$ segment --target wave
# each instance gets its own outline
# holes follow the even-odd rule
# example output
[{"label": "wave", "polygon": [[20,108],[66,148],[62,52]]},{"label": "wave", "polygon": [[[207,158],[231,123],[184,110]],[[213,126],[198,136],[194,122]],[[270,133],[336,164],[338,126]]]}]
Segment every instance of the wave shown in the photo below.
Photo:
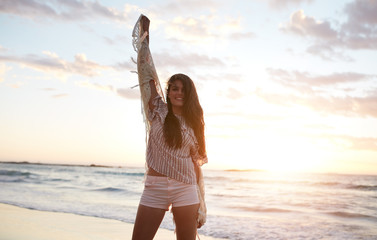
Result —
[{"label": "wave", "polygon": [[352,189],[360,190],[371,191],[377,191],[377,185],[355,185],[351,184],[347,186],[347,188]]},{"label": "wave", "polygon": [[54,182],[71,182],[71,180],[59,178],[50,178],[52,179],[47,179],[47,181]]},{"label": "wave", "polygon": [[39,175],[30,172],[11,170],[0,170],[0,182],[12,182],[17,183],[26,182],[24,181],[31,178],[35,178]]},{"label": "wave", "polygon": [[339,182],[318,182],[313,184],[313,185],[324,186],[337,186],[340,188],[354,189],[359,190],[370,190],[374,191],[377,190],[377,185],[360,185],[350,184],[346,184]]},{"label": "wave", "polygon": [[320,182],[315,184],[315,185],[324,186],[336,186],[340,188],[347,189],[361,190],[370,191],[377,191],[377,185],[373,185],[349,184],[345,184],[338,182]]},{"label": "wave", "polygon": [[337,211],[335,212],[329,212],[326,214],[338,217],[347,218],[368,218],[373,219],[371,218],[376,218],[376,217],[368,215],[356,213],[345,212]]},{"label": "wave", "polygon": [[20,171],[10,170],[0,170],[0,176],[7,176],[18,177],[16,176],[28,177],[33,175],[37,175],[29,172]]},{"label": "wave", "polygon": [[265,170],[255,169],[228,169],[223,171],[230,172],[265,172]]},{"label": "wave", "polygon": [[228,198],[234,198],[238,199],[243,198],[249,198],[249,196],[245,195],[237,195],[227,194],[215,193],[210,195],[213,195],[211,196],[225,198],[225,197]]},{"label": "wave", "polygon": [[125,190],[123,189],[111,187],[107,187],[105,188],[101,188],[93,190],[93,191],[108,192],[122,192]]},{"label": "wave", "polygon": [[41,175],[34,173],[25,171],[7,170],[0,170],[0,181],[5,182],[27,182],[31,181],[35,183],[42,180],[48,182],[71,182],[71,180],[59,178],[45,178]]},{"label": "wave", "polygon": [[272,208],[256,207],[238,206],[230,206],[229,208],[241,210],[251,212],[258,212],[275,213],[285,213],[292,212],[294,211],[286,209],[278,208]]},{"label": "wave", "polygon": [[95,171],[95,173],[100,174],[109,175],[126,176],[144,176],[144,172],[121,172],[105,171]]},{"label": "wave", "polygon": [[247,186],[250,188],[254,186],[275,184],[302,187],[311,187],[325,189],[335,189],[333,190],[340,189],[350,190],[365,191],[372,191],[377,192],[377,185],[375,185],[375,181],[369,183],[363,184],[355,184],[339,181],[322,181],[300,180],[287,180],[265,179],[256,179],[239,176],[234,177],[234,176],[230,177],[226,176],[205,176],[205,181],[208,183],[216,182],[217,184],[220,182],[228,182],[234,183],[234,186],[239,186],[239,184],[248,184]]},{"label": "wave", "polygon": [[21,179],[0,179],[0,182],[11,183],[22,183],[27,182]]},{"label": "wave", "polygon": [[204,176],[204,180],[213,181],[217,182],[218,181],[231,181],[232,179],[228,177],[218,176]]},{"label": "wave", "polygon": [[342,185],[342,183],[338,182],[315,182],[317,183],[313,183],[313,185],[320,186],[333,186]]}]

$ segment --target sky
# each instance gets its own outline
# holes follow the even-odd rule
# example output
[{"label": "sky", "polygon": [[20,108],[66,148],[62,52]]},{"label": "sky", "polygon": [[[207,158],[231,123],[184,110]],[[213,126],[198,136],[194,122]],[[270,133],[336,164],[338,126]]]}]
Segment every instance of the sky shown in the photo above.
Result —
[{"label": "sky", "polygon": [[137,84],[136,66],[130,58],[136,58],[131,36],[134,25],[141,13],[150,19],[150,47],[162,87],[174,73],[185,73],[194,80],[204,112],[208,162],[204,169],[261,169],[273,171],[286,171],[364,174],[377,174],[377,4],[377,0],[217,0],[156,0],[152,1],[88,0],[1,0],[0,5],[0,161],[24,161],[46,163],[85,164],[99,164],[119,166],[145,166],[145,130],[142,116],[139,88],[130,88]]}]

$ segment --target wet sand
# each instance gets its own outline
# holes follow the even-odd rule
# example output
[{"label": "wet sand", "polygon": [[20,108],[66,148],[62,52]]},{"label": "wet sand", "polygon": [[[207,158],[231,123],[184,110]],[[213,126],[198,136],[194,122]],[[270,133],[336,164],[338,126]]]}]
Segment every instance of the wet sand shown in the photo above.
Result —
[{"label": "wet sand", "polygon": [[[26,209],[6,204],[0,204],[0,239],[9,240],[52,240],[50,239],[59,240],[122,240],[131,239],[133,228],[133,224],[123,222],[115,220],[84,216],[67,213],[50,212]],[[157,233],[154,239],[159,240],[171,240],[175,239],[175,235],[173,231],[160,228]],[[199,237],[203,240],[214,240],[214,238],[202,236]]]}]

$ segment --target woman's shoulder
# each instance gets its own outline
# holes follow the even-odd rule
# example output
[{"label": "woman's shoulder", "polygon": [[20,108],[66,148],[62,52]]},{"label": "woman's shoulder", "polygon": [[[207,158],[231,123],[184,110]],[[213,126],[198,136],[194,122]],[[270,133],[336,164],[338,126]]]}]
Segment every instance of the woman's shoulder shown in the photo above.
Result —
[{"label": "woman's shoulder", "polygon": [[149,109],[148,117],[149,121],[154,121],[152,120],[156,118],[156,116],[159,117],[160,120],[164,120],[168,112],[167,102],[166,104],[165,102],[159,94],[152,99]]}]

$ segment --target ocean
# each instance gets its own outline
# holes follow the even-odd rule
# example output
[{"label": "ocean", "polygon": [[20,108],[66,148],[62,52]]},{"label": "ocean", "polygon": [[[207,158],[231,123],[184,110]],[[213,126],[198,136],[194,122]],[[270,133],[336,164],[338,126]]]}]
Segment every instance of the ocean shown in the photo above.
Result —
[{"label": "ocean", "polygon": [[[199,234],[218,238],[246,240],[257,239],[377,239],[377,176],[330,174],[287,174],[262,171],[232,171],[203,169],[206,188],[206,201],[208,210],[207,223],[199,230]],[[0,163],[0,202],[36,210],[72,213],[82,215],[118,220],[129,223],[133,223],[136,215],[136,211],[143,188],[144,168],[128,168],[77,166],[21,163]],[[160,228],[174,229],[171,212],[167,212]]]}]

